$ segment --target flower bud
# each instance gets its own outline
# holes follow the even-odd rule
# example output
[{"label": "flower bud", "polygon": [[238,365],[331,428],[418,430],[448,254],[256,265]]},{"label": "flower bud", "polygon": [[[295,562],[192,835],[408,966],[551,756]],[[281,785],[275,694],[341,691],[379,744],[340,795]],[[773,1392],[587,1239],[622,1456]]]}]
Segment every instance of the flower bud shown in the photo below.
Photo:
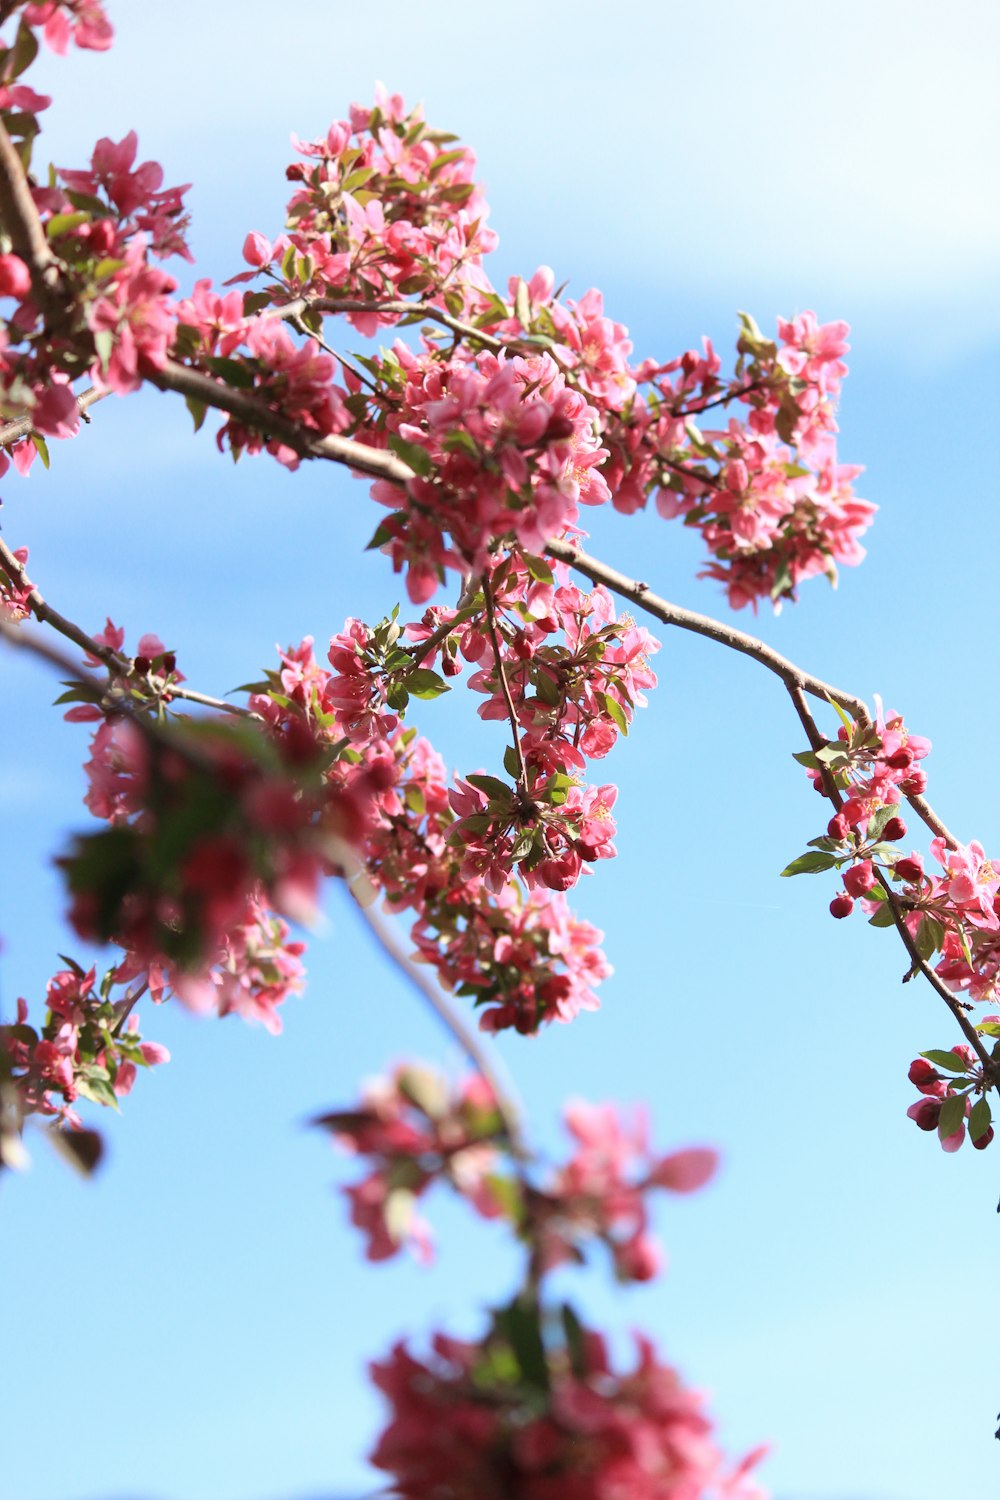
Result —
[{"label": "flower bud", "polygon": [[854,865],[844,873],[843,879],[845,888],[849,895],[855,898],[863,896],[869,892],[876,883],[877,879],[871,860],[864,860]]},{"label": "flower bud", "polygon": [[31,289],[31,279],[27,265],[17,256],[13,254],[0,255],[0,297],[12,297],[20,300],[27,296]]},{"label": "flower bud", "polygon": [[833,899],[830,904],[830,912],[836,919],[844,918],[850,915],[854,908],[854,900],[845,891]]},{"label": "flower bud", "polygon": [[882,830],[882,839],[891,842],[898,841],[906,836],[906,825],[900,817],[894,816],[889,819]]}]

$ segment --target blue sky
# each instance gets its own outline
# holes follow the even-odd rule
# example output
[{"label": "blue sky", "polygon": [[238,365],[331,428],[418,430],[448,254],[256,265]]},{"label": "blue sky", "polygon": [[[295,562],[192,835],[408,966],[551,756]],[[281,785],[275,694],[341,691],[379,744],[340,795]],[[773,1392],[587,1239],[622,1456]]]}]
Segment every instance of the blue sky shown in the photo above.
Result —
[{"label": "blue sky", "polygon": [[[199,275],[232,275],[246,230],[279,228],[290,130],[315,135],[381,78],[476,147],[500,237],[494,280],[549,262],[576,294],[597,284],[642,353],[674,354],[708,333],[731,350],[738,306],[761,321],[806,307],[853,324],[840,452],[868,466],[859,491],[881,506],[863,568],[805,587],[799,607],[740,623],[844,689],[882,696],[932,741],[929,796],[958,834],[1000,849],[996,788],[997,392],[996,10],[981,3],[634,7],[508,4],[502,13],[436,3],[363,7],[174,2],[169,9],[115,5],[116,50],[47,63],[49,154],[59,165],[80,166],[97,136],[135,129],[170,181],[191,181]],[[791,756],[802,737],[778,683],[707,642],[661,633],[660,688],[608,772],[621,785],[619,855],[576,894],[616,966],[599,1015],[502,1047],[544,1145],[554,1146],[564,1097],[649,1101],[661,1144],[715,1143],[726,1159],[717,1183],[662,1216],[670,1274],[647,1290],[615,1291],[596,1273],[572,1282],[586,1313],[622,1334],[640,1325],[711,1399],[727,1447],[775,1444],[765,1475],[779,1500],[993,1500],[1000,1455],[991,1424],[1000,1396],[988,1293],[996,1276],[1000,1147],[946,1157],[906,1119],[906,1067],[918,1050],[956,1040],[934,996],[899,984],[905,957],[889,935],[828,917],[828,877],[780,882],[777,873],[826,819]],[[109,1130],[110,1162],[96,1184],[78,1182],[38,1147],[31,1173],[2,1185],[5,1379],[0,1433],[11,1500],[300,1500],[375,1488],[362,1460],[380,1419],[361,1370],[403,1331],[468,1330],[511,1283],[516,1264],[491,1231],[441,1204],[437,1266],[365,1267],[333,1187],[349,1170],[302,1121],[355,1095],[358,1079],[407,1054],[458,1061],[333,892],[325,931],[311,940],[309,994],[287,1006],[284,1037],[164,1010],[144,1018],[175,1059],[141,1083]],[[159,631],[194,685],[221,693],[273,661],[275,642],[328,637],[348,615],[379,616],[400,596],[384,558],[361,552],[376,515],[362,485],[325,465],[290,476],[267,462],[224,462],[177,401],[153,394],[102,404],[83,439],[56,451],[52,473],[5,483],[4,536],[32,550],[32,574],[55,604],[83,625]],[[67,939],[51,856],[81,824],[85,733],[50,709],[54,685],[33,666],[5,657],[0,799],[6,838],[1,997],[39,999]],[[722,615],[692,537],[656,518],[597,515],[591,548],[680,603]],[[425,708],[420,725],[460,769],[498,760],[497,737],[459,693]]]}]

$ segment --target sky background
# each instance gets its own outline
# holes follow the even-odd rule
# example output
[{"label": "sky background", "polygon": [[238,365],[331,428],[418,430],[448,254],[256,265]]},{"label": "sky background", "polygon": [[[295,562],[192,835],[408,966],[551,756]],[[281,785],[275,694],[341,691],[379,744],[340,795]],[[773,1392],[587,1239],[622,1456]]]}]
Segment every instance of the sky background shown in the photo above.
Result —
[{"label": "sky background", "polygon": [[[168,183],[191,181],[197,273],[221,281],[239,269],[244,234],[281,228],[289,131],[315,137],[382,79],[476,148],[500,239],[493,282],[550,263],[576,296],[596,284],[642,355],[673,356],[708,334],[730,352],[740,306],[765,326],[804,307],[853,325],[841,424],[841,459],[867,465],[858,490],[880,506],[864,567],[805,586],[799,607],[737,622],[843,689],[883,698],[932,741],[929,796],[953,830],[997,850],[997,468],[997,10],[986,3],[636,5],[416,5],[120,3],[113,52],[46,60],[30,81],[56,94],[37,160],[82,167],[97,136],[139,130],[141,155],[162,161]],[[780,685],[750,661],[680,633],[663,639],[657,692],[606,771],[619,785],[619,854],[575,893],[615,965],[599,1014],[502,1047],[541,1144],[556,1150],[564,1098],[648,1100],[659,1145],[715,1144],[725,1157],[717,1182],[695,1198],[671,1200],[658,1222],[672,1262],[665,1280],[617,1291],[601,1271],[566,1279],[584,1314],[620,1339],[639,1326],[710,1400],[729,1452],[773,1442],[763,1476],[779,1500],[995,1500],[1000,1383],[995,1332],[1000,1147],[947,1157],[905,1118],[911,1057],[957,1038],[931,991],[899,983],[906,959],[891,935],[828,917],[833,878],[777,879],[827,817],[792,756],[803,737]],[[380,1481],[364,1463],[382,1416],[362,1369],[403,1333],[477,1332],[481,1307],[511,1289],[517,1261],[490,1227],[435,1199],[436,1266],[365,1266],[336,1188],[353,1170],[302,1122],[356,1096],[358,1080],[409,1054],[458,1067],[456,1054],[332,891],[325,931],[310,938],[308,994],[285,1005],[285,1035],[146,1008],[143,1031],[171,1047],[173,1063],[141,1078],[120,1119],[104,1118],[110,1161],[96,1183],[78,1181],[35,1140],[32,1170],[0,1191],[3,1500],[303,1500],[370,1493]],[[290,476],[268,460],[224,461],[176,399],[147,393],[102,404],[80,442],[56,449],[52,471],[5,482],[4,536],[31,549],[31,575],[56,607],[92,630],[109,614],[129,632],[158,631],[195,687],[220,694],[274,662],[274,648],[313,633],[321,647],[348,615],[378,619],[400,596],[385,558],[361,551],[377,518],[363,485],[326,464]],[[68,937],[52,857],[81,826],[86,727],[62,724],[43,670],[3,656],[0,810],[5,834],[2,999],[40,1001]],[[681,604],[728,617],[714,585],[697,582],[697,539],[652,514],[630,518],[593,514],[591,549]],[[501,742],[461,691],[422,709],[419,723],[457,769],[499,764]]]}]

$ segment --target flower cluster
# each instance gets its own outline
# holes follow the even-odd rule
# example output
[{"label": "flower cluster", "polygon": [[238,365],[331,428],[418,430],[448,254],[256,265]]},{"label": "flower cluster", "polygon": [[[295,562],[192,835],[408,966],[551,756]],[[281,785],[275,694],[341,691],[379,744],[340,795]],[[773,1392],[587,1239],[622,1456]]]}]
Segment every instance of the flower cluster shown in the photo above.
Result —
[{"label": "flower cluster", "polygon": [[[435,967],[443,984],[483,1006],[482,1027],[491,1030],[513,1027],[529,1033],[550,1019],[566,1020],[597,1005],[592,987],[609,973],[596,929],[572,916],[562,896],[587,860],[611,854],[613,788],[583,789],[571,776],[551,770],[532,779],[527,794],[494,777],[474,772],[449,790],[444,766],[427,741],[400,723],[410,697],[434,697],[446,689],[445,679],[423,664],[431,658],[426,624],[416,628],[417,644],[407,650],[401,643],[402,627],[392,618],[373,628],[351,620],[329,646],[330,673],[316,661],[310,640],[283,654],[281,671],[271,673],[250,700],[251,709],[283,734],[304,723],[330,750],[327,784],[358,806],[357,791],[362,785],[369,793],[354,833],[360,859],[392,910],[416,913],[412,934],[419,955]],[[640,633],[629,623],[607,621],[596,632],[590,663],[604,714],[614,692],[634,691],[651,676],[638,663]],[[485,607],[481,594],[462,616],[465,637],[484,629]],[[454,647],[446,620],[433,651],[442,653],[445,672]],[[568,738],[583,738],[584,712],[567,708]],[[582,704],[587,695],[586,664],[577,663],[576,699]],[[587,617],[592,608],[579,595],[573,607]],[[627,709],[617,704],[622,723]]]},{"label": "flower cluster", "polygon": [[[929,847],[943,874],[929,873],[918,850],[905,855],[896,847],[908,830],[898,811],[902,798],[920,799],[927,786],[927,775],[918,764],[930,751],[930,741],[909,731],[900,715],[885,714],[878,698],[875,724],[844,722],[837,740],[795,756],[806,767],[816,789],[834,800],[836,810],[825,835],[810,841],[811,851],[792,862],[782,874],[815,873],[833,868],[842,872],[843,888],[829,906],[836,918],[848,917],[859,901],[873,926],[899,926],[907,938],[913,973],[930,964],[941,986],[970,999],[954,1003],[971,1010],[971,1002],[995,1003],[1000,997],[1000,873],[977,840],[963,845],[938,833]],[[973,1143],[982,1149],[993,1139],[987,1094],[1000,1080],[995,1058],[962,1044],[950,1052],[932,1051],[913,1062],[909,1077],[926,1097],[907,1111],[922,1129],[937,1130],[944,1149],[955,1151],[964,1139],[966,1114]],[[975,1030],[981,1036],[1000,1036],[995,1017],[989,1017]],[[937,1073],[938,1067],[966,1076],[962,1085]]]},{"label": "flower cluster", "polygon": [[475,1344],[436,1334],[430,1359],[418,1359],[400,1342],[385,1361],[372,1365],[372,1377],[390,1404],[391,1416],[370,1461],[393,1477],[395,1493],[408,1500],[509,1500],[654,1500],[764,1500],[748,1473],[763,1454],[759,1449],[731,1468],[717,1449],[701,1395],[687,1388],[676,1371],[659,1360],[649,1339],[638,1337],[635,1367],[616,1371],[602,1336],[580,1326],[568,1307],[558,1326],[542,1330],[537,1314],[521,1303],[498,1311],[486,1335]]},{"label": "flower cluster", "polygon": [[116,1109],[118,1099],[130,1093],[139,1067],[149,1067],[170,1060],[166,1047],[140,1039],[138,1017],[133,1007],[145,986],[127,986],[121,994],[122,981],[115,969],[108,972],[98,986],[94,967],[86,971],[76,964],[55,974],[47,984],[45,1021],[37,1031],[28,1024],[28,1002],[18,999],[16,1023],[0,1027],[0,1072],[14,1083],[19,1118],[35,1113],[52,1118],[78,1131],[84,1127],[73,1105],[80,1097]]},{"label": "flower cluster", "polygon": [[376,1262],[393,1256],[405,1241],[424,1259],[430,1256],[431,1242],[428,1227],[416,1212],[416,1202],[437,1181],[447,1182],[487,1218],[503,1213],[509,1185],[496,1174],[505,1140],[503,1122],[490,1086],[478,1073],[452,1089],[431,1069],[408,1063],[367,1085],[359,1106],[347,1111],[332,1111],[313,1122],[332,1133],[339,1146],[370,1159],[375,1164],[367,1177],[344,1190],[351,1206],[351,1222],[367,1236],[366,1257]]},{"label": "flower cluster", "polygon": [[561,1263],[583,1261],[587,1242],[599,1239],[610,1252],[618,1281],[650,1281],[661,1267],[661,1254],[650,1230],[647,1197],[654,1189],[686,1194],[703,1186],[715,1172],[718,1154],[707,1148],[689,1148],[658,1156],[650,1149],[648,1123],[642,1110],[629,1115],[613,1106],[573,1102],[565,1108],[565,1122],[574,1151],[560,1167],[544,1172],[523,1158],[507,1134],[505,1123],[489,1084],[476,1074],[453,1089],[431,1069],[407,1063],[369,1084],[358,1107],[324,1114],[314,1123],[331,1132],[339,1145],[370,1160],[373,1169],[361,1181],[346,1188],[353,1223],[366,1235],[368,1259],[387,1260],[407,1242],[426,1260],[432,1251],[429,1228],[416,1214],[417,1200],[437,1181],[448,1184],[484,1218],[505,1218],[532,1247],[533,1273],[538,1279]]},{"label": "flower cluster", "polygon": [[71,40],[79,48],[100,51],[107,50],[111,45],[114,33],[100,0],[41,0],[41,3],[27,3],[21,9],[22,24],[29,29],[41,28],[44,42],[55,54],[64,55]]},{"label": "flower cluster", "polygon": [[[907,1114],[923,1131],[937,1131],[942,1150],[953,1152],[959,1149],[968,1133],[975,1149],[984,1149],[994,1138],[991,1110],[986,1095],[989,1085],[984,1079],[984,1069],[972,1048],[966,1044],[958,1044],[948,1051],[930,1050],[911,1062],[908,1077],[923,1097],[908,1108]],[[1000,1036],[1000,1016],[988,1016],[978,1030],[981,1034]]]}]

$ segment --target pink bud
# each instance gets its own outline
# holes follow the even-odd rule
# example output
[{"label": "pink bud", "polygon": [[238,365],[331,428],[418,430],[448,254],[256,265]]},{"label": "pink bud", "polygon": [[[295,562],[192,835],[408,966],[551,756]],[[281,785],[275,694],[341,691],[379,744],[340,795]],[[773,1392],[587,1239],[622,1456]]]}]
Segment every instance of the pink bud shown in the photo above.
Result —
[{"label": "pink bud", "polygon": [[836,918],[844,918],[850,915],[854,907],[854,901],[846,892],[839,895],[832,900],[829,908],[832,915]]},{"label": "pink bud", "polygon": [[897,841],[905,837],[906,833],[906,825],[899,816],[894,816],[887,821],[882,831],[882,839],[889,841]]},{"label": "pink bud", "polygon": [[252,266],[261,267],[268,265],[271,261],[273,252],[270,241],[258,232],[252,231],[246,236],[242,251],[244,260]]},{"label": "pink bud", "polygon": [[876,876],[871,860],[865,860],[854,865],[843,874],[844,885],[847,892],[854,898],[858,898],[868,893],[876,883]]},{"label": "pink bud", "polygon": [[0,255],[0,297],[11,297],[21,300],[31,291],[31,280],[28,268],[19,257],[13,254]]},{"label": "pink bud", "polygon": [[895,862],[894,870],[902,879],[911,884],[921,882],[924,873],[922,859],[919,855],[903,857]]}]

